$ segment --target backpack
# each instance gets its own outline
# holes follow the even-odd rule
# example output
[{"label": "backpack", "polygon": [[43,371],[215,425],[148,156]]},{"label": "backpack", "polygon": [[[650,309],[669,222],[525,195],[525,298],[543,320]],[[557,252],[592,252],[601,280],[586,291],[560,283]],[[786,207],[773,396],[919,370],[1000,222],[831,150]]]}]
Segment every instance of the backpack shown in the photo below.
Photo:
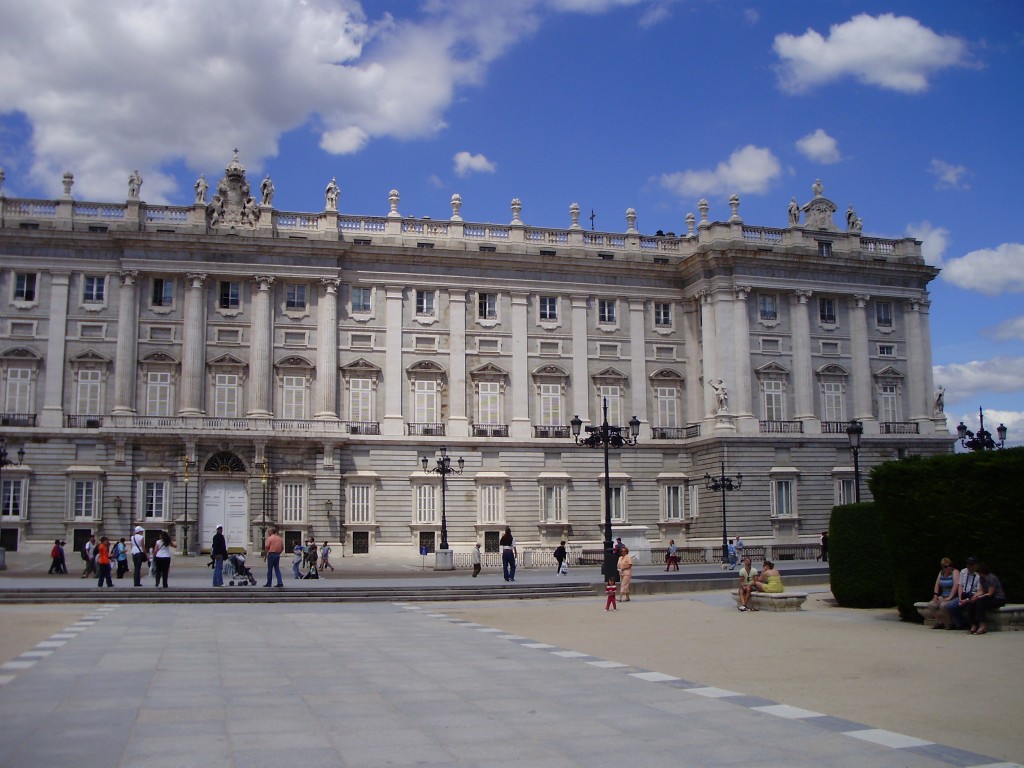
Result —
[{"label": "backpack", "polygon": [[87,561],[89,560],[89,556],[88,554],[87,547],[85,546],[84,545],[80,551],[80,553],[82,560]]}]

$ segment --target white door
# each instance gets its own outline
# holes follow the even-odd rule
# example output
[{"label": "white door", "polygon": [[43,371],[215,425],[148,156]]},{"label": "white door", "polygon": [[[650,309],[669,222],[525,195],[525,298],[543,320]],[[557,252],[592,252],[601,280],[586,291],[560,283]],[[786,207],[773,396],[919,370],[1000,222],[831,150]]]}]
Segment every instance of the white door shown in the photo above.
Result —
[{"label": "white door", "polygon": [[248,547],[247,529],[248,497],[243,481],[223,480],[210,480],[205,483],[201,508],[202,530],[202,546],[208,549],[218,525],[223,527],[228,547]]}]

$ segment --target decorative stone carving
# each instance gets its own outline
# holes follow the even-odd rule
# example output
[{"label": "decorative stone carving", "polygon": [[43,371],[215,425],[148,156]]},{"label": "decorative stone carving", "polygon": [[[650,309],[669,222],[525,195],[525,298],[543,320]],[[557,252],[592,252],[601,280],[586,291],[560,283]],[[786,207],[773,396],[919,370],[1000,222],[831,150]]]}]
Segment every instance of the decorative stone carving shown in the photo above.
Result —
[{"label": "decorative stone carving", "polygon": [[628,226],[627,231],[629,233],[636,233],[636,223],[637,215],[635,209],[629,207],[626,212],[626,218]]},{"label": "decorative stone carving", "polygon": [[709,386],[713,389],[716,399],[718,412],[726,412],[729,410],[728,405],[728,391],[723,381],[720,377],[716,382],[709,382]]},{"label": "decorative stone carving", "polygon": [[[238,160],[238,153],[236,149],[231,163],[226,167],[224,176],[217,184],[216,191],[207,207],[207,219],[210,226],[216,228],[234,228],[239,227],[254,228],[258,222],[260,213],[255,201],[251,194],[251,188],[245,176],[245,170]],[[205,200],[205,179],[202,176],[196,184],[196,202],[200,203],[200,191]]]},{"label": "decorative stone carving", "polygon": [[790,228],[794,228],[799,226],[800,207],[795,197],[794,196],[788,206],[788,220]]},{"label": "decorative stone carving", "polygon": [[400,216],[398,209],[400,199],[400,195],[397,189],[391,189],[388,197],[390,209],[387,217],[395,218]]},{"label": "decorative stone carving", "polygon": [[522,225],[523,223],[520,216],[521,216],[522,204],[520,198],[514,198],[511,202],[511,208],[513,215],[512,225]]},{"label": "decorative stone carving", "polygon": [[815,196],[811,201],[803,206],[805,227],[812,230],[829,231],[838,231],[833,219],[838,207],[830,200],[822,196],[823,189],[820,179],[811,186]]},{"label": "decorative stone carving", "polygon": [[574,202],[570,206],[569,208],[571,220],[571,224],[570,229],[582,229],[579,223],[580,209],[579,204]]},{"label": "decorative stone carving", "polygon": [[261,193],[261,205],[264,206],[271,207],[275,192],[275,188],[272,182],[269,174],[267,174],[265,178],[261,183],[260,187]]},{"label": "decorative stone carving", "polygon": [[822,197],[823,193],[823,186],[820,179],[816,179],[812,187],[812,191],[815,198]]},{"label": "decorative stone carving", "polygon": [[325,190],[325,210],[330,211],[337,211],[340,190],[336,182],[336,178],[332,178]]},{"label": "decorative stone carving", "polygon": [[739,209],[740,199],[738,195],[734,193],[729,197],[729,203],[731,210],[730,223],[743,223],[738,212]]},{"label": "decorative stone carving", "polygon": [[934,413],[936,416],[940,416],[944,415],[944,398],[945,390],[943,386],[939,386],[936,391],[934,398]]},{"label": "decorative stone carving", "polygon": [[74,176],[70,171],[66,171],[63,175],[62,182],[65,198],[71,198],[71,190],[74,183]]},{"label": "decorative stone carving", "polygon": [[687,228],[687,236],[690,237],[694,236],[695,220],[695,216],[691,211],[686,214],[685,220]]},{"label": "decorative stone carving", "polygon": [[451,221],[462,221],[460,214],[462,203],[461,195],[455,192],[451,197],[450,203],[452,210],[452,214]]},{"label": "decorative stone carving", "polygon": [[862,230],[862,220],[858,218],[852,205],[849,205],[846,214],[848,231],[852,233],[859,234]]},{"label": "decorative stone carving", "polygon": [[209,187],[209,183],[205,180],[205,176],[201,174],[195,183],[194,187],[195,195],[195,204],[201,204],[205,205],[207,202],[207,194]]},{"label": "decorative stone carving", "polygon": [[129,177],[128,184],[128,200],[136,200],[140,199],[141,185],[142,187],[143,180],[138,170],[136,169],[132,171]]},{"label": "decorative stone carving", "polygon": [[709,205],[708,201],[705,199],[698,200],[698,208],[700,215],[700,221],[698,226],[704,228],[710,226],[708,219]]}]

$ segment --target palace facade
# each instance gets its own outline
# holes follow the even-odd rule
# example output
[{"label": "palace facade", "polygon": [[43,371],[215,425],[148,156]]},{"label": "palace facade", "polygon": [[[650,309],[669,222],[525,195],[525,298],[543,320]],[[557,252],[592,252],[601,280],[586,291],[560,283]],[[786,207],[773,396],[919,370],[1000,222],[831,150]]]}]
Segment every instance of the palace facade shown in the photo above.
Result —
[{"label": "palace facade", "polygon": [[[867,237],[851,208],[841,228],[819,182],[805,204],[792,203],[785,228],[744,224],[735,195],[723,220],[712,220],[703,199],[682,234],[640,235],[630,208],[623,234],[584,230],[575,203],[565,230],[525,225],[516,199],[508,225],[463,222],[456,194],[449,221],[405,218],[394,190],[384,216],[356,216],[338,212],[338,187],[331,181],[321,213],[290,213],[275,209],[269,177],[254,196],[236,155],[208,201],[205,178],[197,182],[194,206],[147,206],[136,173],[123,204],[77,202],[67,173],[61,200],[0,199],[0,436],[6,440],[7,466],[0,467],[2,544],[9,550],[62,537],[79,545],[91,530],[120,538],[134,526],[176,529],[178,547],[207,548],[215,526],[224,525],[230,545],[259,549],[263,529],[273,522],[289,536],[344,543],[347,555],[412,555],[439,545],[443,502],[451,547],[465,552],[478,540],[491,550],[507,524],[523,546],[600,545],[604,515],[603,452],[575,445],[569,423],[602,424],[604,403],[612,426],[640,419],[637,446],[611,450],[609,474],[615,534],[658,547],[668,543],[720,550],[724,520],[720,494],[706,489],[704,474],[743,474],[742,489],[728,495],[728,532],[751,544],[816,542],[834,505],[854,499],[854,469],[845,428],[852,418],[863,423],[860,470],[907,455],[949,452],[952,442],[932,380],[928,285],[938,272],[922,260],[919,241]],[[449,476],[443,501],[440,476],[422,469],[442,448],[465,461],[462,474]]]}]

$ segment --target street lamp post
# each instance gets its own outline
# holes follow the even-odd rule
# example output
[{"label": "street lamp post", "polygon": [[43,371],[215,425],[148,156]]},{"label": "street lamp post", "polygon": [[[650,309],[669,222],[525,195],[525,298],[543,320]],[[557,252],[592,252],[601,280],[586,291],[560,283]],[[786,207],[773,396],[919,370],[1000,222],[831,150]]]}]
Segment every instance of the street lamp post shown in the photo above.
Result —
[{"label": "street lamp post", "polygon": [[454,570],[454,560],[449,548],[447,533],[446,506],[446,477],[453,474],[462,475],[465,462],[461,456],[457,461],[458,469],[452,467],[450,458],[447,454],[447,448],[443,445],[440,449],[440,456],[436,458],[436,467],[430,467],[428,458],[423,456],[421,460],[423,472],[437,474],[441,477],[441,497],[442,502],[441,517],[441,541],[435,556],[435,570]]},{"label": "street lamp post", "polygon": [[261,553],[265,558],[266,553],[265,548],[267,525],[268,492],[269,488],[269,462],[265,457],[261,462],[257,462],[256,466],[260,467],[261,471],[262,503],[261,515],[262,514],[260,531],[261,531],[260,543]]},{"label": "street lamp post", "polygon": [[629,422],[628,432],[624,432],[624,428],[620,426],[610,426],[608,422],[608,400],[603,398],[603,423],[599,426],[586,426],[585,431],[588,436],[584,438],[579,437],[583,429],[582,420],[576,414],[570,422],[573,436],[577,445],[603,449],[605,512],[602,575],[606,580],[617,576],[617,565],[614,559],[612,535],[612,496],[609,463],[609,451],[611,447],[619,448],[636,445],[640,424],[639,419],[634,415]]},{"label": "street lamp post", "polygon": [[185,497],[184,502],[183,540],[182,555],[189,556],[188,546],[189,538],[189,494],[190,472],[191,467],[196,465],[195,461],[186,454],[183,456],[184,472],[183,480],[184,486],[184,493]]},{"label": "street lamp post", "polygon": [[721,492],[722,522],[722,556],[723,568],[728,567],[727,509],[726,502],[726,492],[738,490],[742,487],[742,474],[737,474],[735,479],[725,475],[725,462],[721,461],[721,473],[718,477],[706,473],[704,477],[706,489],[715,492]]},{"label": "street lamp post", "polygon": [[851,419],[848,424],[846,431],[854,464],[855,500],[856,504],[861,502],[861,489],[859,463],[859,456],[861,437],[863,433],[863,423],[855,419]]},{"label": "street lamp post", "polygon": [[[9,466],[18,466],[22,465],[25,454],[24,448],[20,448],[17,453],[18,458],[17,463],[10,458],[6,445],[6,438],[0,436],[0,504],[3,508],[0,512],[0,520],[2,520],[2,514],[9,511],[9,497],[3,492],[2,469]],[[6,570],[6,550],[3,544],[2,533],[2,527],[0,527],[0,570]],[[11,502],[10,506],[13,510],[13,504],[14,492],[12,487]]]},{"label": "street lamp post", "polygon": [[1001,423],[997,428],[998,442],[994,441],[990,432],[985,429],[983,409],[979,407],[979,429],[976,434],[967,428],[962,420],[957,427],[957,434],[962,446],[968,450],[978,452],[1003,448],[1006,440],[1008,430],[1006,426]]}]

